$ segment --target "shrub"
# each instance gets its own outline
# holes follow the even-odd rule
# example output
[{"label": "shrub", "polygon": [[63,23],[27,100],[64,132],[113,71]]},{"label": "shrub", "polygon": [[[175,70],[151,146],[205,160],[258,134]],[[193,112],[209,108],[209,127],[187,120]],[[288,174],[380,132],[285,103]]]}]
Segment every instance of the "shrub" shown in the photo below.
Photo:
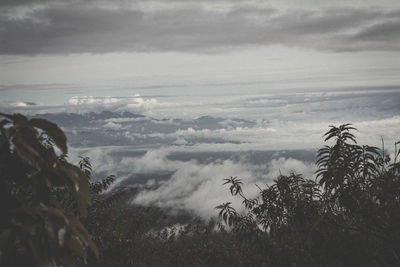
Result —
[{"label": "shrub", "polygon": [[[260,190],[259,195],[253,199],[246,198],[242,191],[242,181],[237,178],[226,179],[224,184],[230,185],[231,194],[242,198],[246,213],[239,213],[227,203],[218,206],[220,221],[234,232],[245,233],[243,237],[251,236],[248,232],[268,237],[272,242],[275,252],[271,252],[273,257],[279,259],[275,264],[293,266],[400,266],[400,197],[400,164],[398,160],[400,152],[397,148],[399,142],[395,143],[394,160],[385,154],[385,150],[370,146],[357,144],[356,138],[351,131],[356,129],[349,124],[345,124],[338,127],[331,126],[330,130],[325,134],[325,141],[334,140],[333,145],[325,145],[317,154],[317,165],[316,180],[306,179],[299,174],[281,175],[271,184]],[[280,250],[284,251],[284,256],[278,256]]]}]

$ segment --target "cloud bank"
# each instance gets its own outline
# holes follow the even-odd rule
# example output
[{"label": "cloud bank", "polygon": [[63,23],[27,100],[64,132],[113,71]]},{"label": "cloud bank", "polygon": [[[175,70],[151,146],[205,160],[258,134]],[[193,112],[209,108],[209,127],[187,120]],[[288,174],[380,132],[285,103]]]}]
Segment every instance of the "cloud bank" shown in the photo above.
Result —
[{"label": "cloud bank", "polygon": [[[74,147],[119,146],[128,146],[132,149],[143,149],[168,146],[177,151],[183,150],[193,152],[220,151],[278,150],[315,149],[322,145],[321,135],[327,130],[329,125],[338,125],[351,122],[361,131],[358,135],[362,143],[380,146],[381,135],[386,141],[391,143],[397,139],[399,130],[400,94],[397,88],[362,90],[333,90],[301,92],[297,91],[278,94],[242,95],[215,97],[206,102],[183,100],[179,98],[163,98],[134,95],[130,97],[94,97],[90,96],[72,97],[67,105],[52,107],[37,105],[29,105],[24,102],[14,104],[3,112],[24,112],[28,114],[41,113],[43,118],[56,122],[66,131],[70,145]],[[62,111],[66,113],[53,114]]]},{"label": "cloud bank", "polygon": [[[244,185],[243,190],[250,197],[256,196],[258,191],[256,183],[260,186],[271,183],[280,173],[285,174],[294,171],[310,178],[314,177],[315,167],[313,163],[302,161],[288,157],[279,157],[263,164],[256,164],[249,161],[245,158],[231,159],[220,159],[210,162],[200,162],[195,159],[182,161],[170,158],[171,150],[167,148],[148,150],[144,155],[137,157],[123,157],[120,161],[115,161],[108,156],[105,157],[104,152],[93,150],[89,155],[101,170],[119,169],[130,173],[130,176],[122,175],[114,186],[125,183],[130,179],[134,180],[144,176],[148,177],[145,184],[149,188],[142,191],[132,200],[132,204],[149,205],[154,205],[175,210],[182,209],[196,214],[206,219],[216,214],[214,206],[230,200],[238,210],[242,209],[240,199],[231,197],[228,188],[222,186],[223,179],[235,176],[243,179]],[[168,173],[168,179],[157,179],[162,173]]]},{"label": "cloud bank", "polygon": [[241,47],[275,45],[295,46],[320,50],[339,51],[383,50],[396,51],[400,50],[400,10],[394,9],[359,7],[327,7],[315,9],[283,9],[257,4],[237,4],[222,8],[201,4],[185,3],[166,5],[146,5],[139,1],[135,4],[128,4],[124,1],[120,2],[97,1],[85,2],[78,1],[56,2],[38,2],[30,7],[6,5],[1,7],[0,20],[0,54],[22,55],[49,54],[130,52],[173,51],[184,52],[209,53],[227,51]]}]

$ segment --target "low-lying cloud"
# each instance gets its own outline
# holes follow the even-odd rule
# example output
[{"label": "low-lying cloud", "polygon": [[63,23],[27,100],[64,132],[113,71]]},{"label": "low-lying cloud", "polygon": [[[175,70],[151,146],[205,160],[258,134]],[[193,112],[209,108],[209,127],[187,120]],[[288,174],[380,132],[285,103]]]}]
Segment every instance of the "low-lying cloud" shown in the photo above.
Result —
[{"label": "low-lying cloud", "polygon": [[261,186],[270,183],[281,173],[287,173],[293,171],[303,174],[311,178],[315,169],[313,164],[290,158],[283,158],[275,159],[264,165],[257,165],[246,161],[226,160],[218,160],[214,162],[206,164],[202,164],[194,160],[184,162],[175,160],[168,159],[166,151],[160,151],[156,150],[147,152],[143,157],[133,160],[134,169],[139,172],[155,173],[168,170],[172,172],[171,178],[161,182],[158,188],[141,191],[138,196],[134,198],[132,203],[144,205],[154,205],[174,209],[183,209],[194,213],[205,218],[215,215],[215,206],[227,201],[231,201],[238,210],[242,209],[240,199],[231,197],[227,188],[222,186],[223,179],[231,177],[238,177],[242,179],[244,183],[244,192],[250,197],[254,197],[259,192],[255,184],[257,183]]},{"label": "low-lying cloud", "polygon": [[[309,178],[313,177],[315,169],[314,160],[311,149],[320,148],[323,144],[322,134],[327,131],[329,125],[337,125],[351,121],[358,130],[356,134],[359,144],[381,146],[381,136],[385,140],[389,153],[393,153],[393,142],[398,140],[400,119],[398,104],[398,88],[385,91],[359,91],[299,93],[279,95],[249,96],[227,100],[223,107],[229,111],[242,110],[254,114],[256,110],[269,110],[265,113],[257,112],[257,118],[216,117],[208,116],[195,117],[193,112],[190,119],[174,118],[154,118],[130,114],[127,118],[118,113],[107,112],[99,114],[88,121],[84,115],[80,125],[71,125],[75,133],[67,127],[67,133],[74,146],[71,150],[71,159],[76,160],[78,155],[89,156],[93,161],[94,170],[99,173],[115,173],[119,178],[114,186],[133,185],[142,185],[143,191],[132,200],[133,204],[148,205],[155,205],[166,208],[187,210],[205,218],[216,214],[214,207],[222,202],[231,201],[240,211],[241,203],[240,199],[231,197],[227,188],[222,186],[223,179],[233,176],[243,179],[245,192],[250,198],[258,193],[255,183],[262,185],[269,183],[281,173],[286,174],[293,170]],[[131,103],[137,103],[136,99],[96,100],[88,97],[90,103],[81,103],[74,106],[100,106],[110,102],[108,107],[122,109]],[[164,110],[168,106],[154,101],[152,108]],[[178,112],[184,112],[186,106],[182,103]],[[208,111],[207,106],[215,103],[209,103],[200,108]],[[172,105],[168,109],[175,109]],[[296,158],[293,151],[297,151]],[[308,154],[302,154],[306,150]]]},{"label": "low-lying cloud", "polygon": [[[69,105],[60,105],[52,110],[45,106],[21,104],[10,106],[11,112],[24,112],[28,114],[62,111],[75,114],[44,114],[43,117],[57,123],[66,130],[70,145],[75,147],[116,146],[129,146],[130,148],[143,149],[167,146],[177,151],[203,152],[210,151],[230,151],[316,149],[323,145],[322,135],[327,130],[329,125],[339,125],[345,123],[353,123],[359,130],[358,136],[360,141],[367,144],[380,146],[381,135],[389,144],[398,139],[399,127],[399,107],[400,95],[397,87],[386,90],[354,90],[342,91],[298,92],[269,95],[233,96],[216,97],[207,102],[180,101],[180,99],[144,97],[138,95],[130,97],[71,97]],[[134,112],[127,115],[122,115],[127,111]],[[103,110],[108,112],[91,114]]]},{"label": "low-lying cloud", "polygon": [[[262,187],[269,184],[281,174],[288,174],[293,171],[313,180],[316,168],[313,162],[299,160],[288,156],[277,156],[267,162],[256,163],[243,156],[235,157],[235,152],[228,158],[218,158],[201,162],[196,159],[196,155],[189,152],[185,155],[186,160],[175,159],[171,158],[174,150],[169,147],[165,147],[158,149],[151,149],[142,155],[117,157],[112,155],[117,151],[122,152],[117,148],[92,148],[82,155],[90,157],[95,173],[117,174],[117,180],[112,188],[128,185],[139,186],[143,190],[131,200],[131,204],[146,205],[154,205],[175,211],[180,210],[185,210],[207,219],[216,215],[215,207],[223,202],[230,201],[239,211],[243,209],[240,199],[230,195],[228,187],[222,185],[225,178],[237,177],[243,180],[243,190],[248,197],[255,197],[259,192],[256,184]],[[72,162],[77,161],[82,151],[73,149],[70,158]],[[141,177],[147,177],[144,181]],[[210,151],[210,156],[214,153]]]}]

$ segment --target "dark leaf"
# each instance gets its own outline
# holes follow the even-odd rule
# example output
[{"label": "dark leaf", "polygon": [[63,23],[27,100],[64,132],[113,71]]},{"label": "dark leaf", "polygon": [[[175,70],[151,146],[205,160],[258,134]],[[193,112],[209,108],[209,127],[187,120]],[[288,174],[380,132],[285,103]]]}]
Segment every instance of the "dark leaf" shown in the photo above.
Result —
[{"label": "dark leaf", "polygon": [[33,126],[41,129],[46,132],[46,133],[54,142],[57,146],[62,152],[63,154],[67,154],[67,145],[66,143],[67,139],[64,133],[63,132],[56,124],[43,119],[34,118],[29,121],[29,124]]}]

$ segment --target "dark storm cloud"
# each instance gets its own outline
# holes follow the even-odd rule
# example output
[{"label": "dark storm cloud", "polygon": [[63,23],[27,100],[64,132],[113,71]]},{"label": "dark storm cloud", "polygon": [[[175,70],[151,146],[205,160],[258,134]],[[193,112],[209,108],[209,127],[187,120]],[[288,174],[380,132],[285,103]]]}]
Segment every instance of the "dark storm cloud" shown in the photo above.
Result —
[{"label": "dark storm cloud", "polygon": [[400,50],[400,10],[390,11],[380,9],[330,8],[315,10],[290,9],[283,11],[276,9],[253,6],[242,6],[226,11],[211,10],[191,5],[185,7],[151,10],[136,8],[125,8],[86,4],[81,6],[77,1],[64,4],[53,4],[18,12],[18,8],[10,7],[3,7],[0,17],[0,54],[55,54],[159,51],[196,52],[215,52],[253,45],[277,45],[296,46],[322,50],[345,51],[376,50]]},{"label": "dark storm cloud", "polygon": [[42,3],[50,2],[53,0],[3,0],[0,2],[0,6],[17,6],[28,5]]}]

